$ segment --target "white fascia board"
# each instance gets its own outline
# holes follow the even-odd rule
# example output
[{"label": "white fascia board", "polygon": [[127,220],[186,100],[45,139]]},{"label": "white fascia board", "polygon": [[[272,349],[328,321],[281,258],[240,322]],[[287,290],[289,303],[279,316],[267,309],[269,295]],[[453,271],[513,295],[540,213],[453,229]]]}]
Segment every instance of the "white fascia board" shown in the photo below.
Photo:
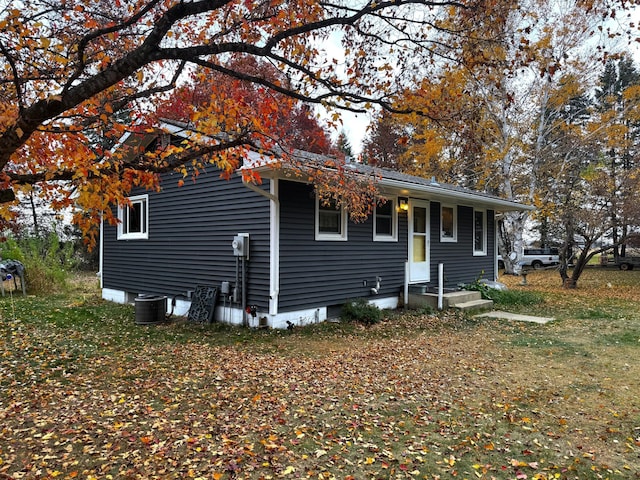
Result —
[{"label": "white fascia board", "polygon": [[266,169],[273,170],[273,166],[278,164],[278,160],[272,156],[264,154],[259,153],[253,150],[247,149],[244,156],[243,161],[243,165],[239,169],[239,171],[246,170],[260,170],[264,171]]},{"label": "white fascia board", "polygon": [[[219,144],[220,140],[196,131],[187,126],[177,125],[167,122],[160,122],[160,128],[165,132],[183,138],[191,140],[196,140],[200,143],[209,144]],[[244,169],[254,169],[276,163],[272,156],[259,153],[248,148],[244,148],[243,161],[243,166],[238,169],[240,171]]]},{"label": "white fascia board", "polygon": [[391,188],[396,189],[402,194],[409,196],[417,194],[422,194],[431,199],[437,200],[454,201],[458,203],[469,203],[477,207],[483,207],[503,211],[531,211],[536,209],[533,206],[521,204],[517,202],[498,198],[492,198],[472,192],[461,192],[447,189],[432,185],[422,185],[409,183],[396,180],[381,178],[378,184]]},{"label": "white fascia board", "polygon": [[162,130],[168,133],[184,138],[188,138],[191,131],[187,128],[183,126],[180,126],[165,122],[160,122],[160,126]]},{"label": "white fascia board", "polygon": [[[522,204],[518,202],[496,197],[490,197],[470,191],[463,192],[444,188],[434,185],[423,185],[381,177],[378,181],[379,187],[386,187],[391,192],[400,196],[418,196],[430,200],[450,202],[481,208],[496,210],[501,212],[506,211],[531,211],[536,210],[534,206]],[[281,171],[275,170],[268,165],[276,161],[266,162],[264,156],[254,152],[248,152],[263,161],[253,166],[240,167],[239,171],[246,168],[252,169],[266,176],[274,176],[274,174],[269,175],[269,172],[276,172],[275,176],[289,180],[310,183],[305,180],[292,177],[290,178],[284,176]]]},{"label": "white fascia board", "polygon": [[219,140],[198,132],[186,126],[175,125],[167,122],[160,122],[160,129],[164,132],[182,138],[195,141],[199,144],[215,144],[219,143]]}]

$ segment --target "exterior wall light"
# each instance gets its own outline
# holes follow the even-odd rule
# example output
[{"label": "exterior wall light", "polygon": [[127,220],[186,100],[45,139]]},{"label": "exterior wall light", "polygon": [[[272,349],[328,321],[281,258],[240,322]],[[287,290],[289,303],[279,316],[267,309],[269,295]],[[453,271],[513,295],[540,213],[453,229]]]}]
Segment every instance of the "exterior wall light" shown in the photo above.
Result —
[{"label": "exterior wall light", "polygon": [[409,210],[408,199],[406,198],[399,198],[399,210],[405,212],[406,212]]}]

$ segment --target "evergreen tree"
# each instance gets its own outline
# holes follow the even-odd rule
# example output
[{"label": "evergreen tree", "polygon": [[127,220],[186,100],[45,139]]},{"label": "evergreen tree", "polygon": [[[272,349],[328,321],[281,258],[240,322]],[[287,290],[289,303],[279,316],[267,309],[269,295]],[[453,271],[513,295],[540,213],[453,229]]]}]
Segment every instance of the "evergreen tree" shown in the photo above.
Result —
[{"label": "evergreen tree", "polygon": [[389,112],[384,111],[375,119],[372,130],[365,143],[364,148],[365,153],[368,163],[381,167],[385,167],[403,171],[402,164],[402,158],[406,151],[406,142],[403,142],[403,136],[402,127]]},{"label": "evergreen tree", "polygon": [[636,192],[629,191],[629,177],[638,166],[638,145],[640,141],[640,123],[629,115],[630,111],[638,107],[625,95],[630,89],[640,85],[640,73],[636,68],[632,59],[625,56],[615,60],[609,60],[600,79],[600,87],[596,90],[595,99],[601,118],[601,124],[606,126],[607,134],[601,145],[607,159],[607,172],[609,176],[610,194],[610,214],[613,224],[617,226],[612,230],[611,239],[614,246],[614,255],[616,259],[626,254],[626,246],[624,240],[628,235],[630,226],[619,206],[619,199]]},{"label": "evergreen tree", "polygon": [[338,151],[345,155],[345,157],[353,157],[352,147],[348,138],[344,130],[341,130],[336,142],[336,147]]}]

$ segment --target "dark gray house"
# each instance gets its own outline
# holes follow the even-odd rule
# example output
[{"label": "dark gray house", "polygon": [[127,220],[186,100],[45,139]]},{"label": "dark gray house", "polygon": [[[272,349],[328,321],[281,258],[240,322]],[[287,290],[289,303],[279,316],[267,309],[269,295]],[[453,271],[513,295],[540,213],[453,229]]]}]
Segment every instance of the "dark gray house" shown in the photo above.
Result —
[{"label": "dark gray house", "polygon": [[[439,264],[443,265],[445,287],[453,287],[480,277],[494,280],[497,274],[496,217],[500,212],[531,208],[501,198],[383,169],[375,169],[381,194],[387,199],[364,223],[349,222],[347,212],[322,205],[315,197],[312,185],[290,179],[280,170],[265,165],[257,167],[263,179],[262,185],[244,184],[240,175],[229,180],[221,179],[218,171],[201,174],[196,183],[188,182],[179,188],[180,173],[163,174],[161,192],[142,191],[131,196],[131,207],[118,207],[119,226],[103,225],[100,245],[102,298],[120,303],[131,302],[142,293],[177,297],[175,314],[185,314],[190,306],[190,294],[200,285],[217,287],[221,293],[214,320],[253,326],[266,325],[276,328],[319,322],[336,315],[346,300],[363,297],[383,308],[396,308],[409,284],[437,285]],[[370,175],[372,167],[356,164],[353,170]],[[173,135],[187,136],[181,129],[173,126]],[[246,313],[246,306],[254,307],[255,316]]]}]

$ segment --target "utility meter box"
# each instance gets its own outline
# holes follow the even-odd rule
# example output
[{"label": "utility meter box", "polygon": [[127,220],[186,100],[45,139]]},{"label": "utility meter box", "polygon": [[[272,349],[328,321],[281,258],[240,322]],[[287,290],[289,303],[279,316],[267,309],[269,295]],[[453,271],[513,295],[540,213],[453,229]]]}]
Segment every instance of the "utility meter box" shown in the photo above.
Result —
[{"label": "utility meter box", "polygon": [[242,257],[249,258],[249,233],[238,233],[234,238],[232,242],[232,246],[234,255]]}]

